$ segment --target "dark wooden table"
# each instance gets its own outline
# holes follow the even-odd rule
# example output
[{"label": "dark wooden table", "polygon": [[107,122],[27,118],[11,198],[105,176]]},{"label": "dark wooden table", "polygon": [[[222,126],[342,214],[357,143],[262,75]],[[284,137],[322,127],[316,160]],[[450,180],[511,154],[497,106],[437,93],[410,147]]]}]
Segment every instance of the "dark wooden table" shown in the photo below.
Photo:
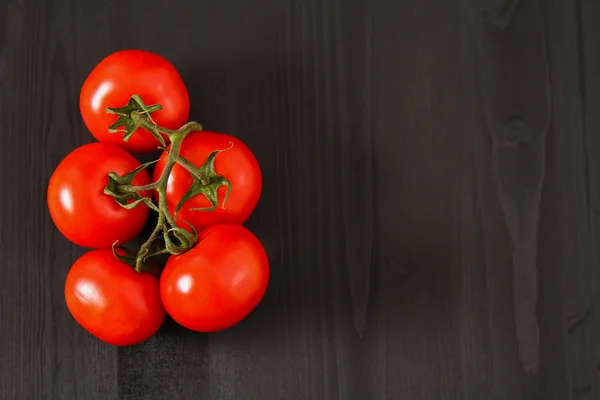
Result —
[{"label": "dark wooden table", "polygon": [[[160,1],[0,0],[0,206],[0,398],[4,400],[55,399],[379,400],[448,399],[567,400],[600,398],[600,213],[600,3],[596,0],[406,0],[280,0]],[[244,322],[227,331],[208,335],[191,333],[168,321],[156,337],[134,348],[117,348],[101,343],[78,326],[67,311],[63,296],[64,278],[73,261],[86,250],[73,246],[52,226],[45,200],[47,181],[58,162],[75,147],[93,141],[78,113],[78,95],[87,73],[106,55],[122,48],[140,48],[163,54],[179,68],[191,94],[192,116],[210,129],[239,135],[255,152],[264,171],[264,194],[248,225],[262,239],[271,260],[271,281],[265,300]]]}]

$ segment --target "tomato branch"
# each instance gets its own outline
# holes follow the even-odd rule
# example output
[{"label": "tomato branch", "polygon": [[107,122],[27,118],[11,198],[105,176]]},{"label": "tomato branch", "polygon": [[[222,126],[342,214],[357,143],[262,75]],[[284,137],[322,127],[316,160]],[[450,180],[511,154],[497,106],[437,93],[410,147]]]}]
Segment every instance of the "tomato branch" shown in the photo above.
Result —
[{"label": "tomato branch", "polygon": [[[192,121],[175,130],[166,129],[156,124],[151,117],[151,113],[163,108],[159,105],[145,105],[139,95],[133,95],[126,106],[115,108],[108,108],[107,112],[118,116],[117,120],[109,127],[110,132],[124,132],[123,140],[127,142],[140,126],[154,135],[168,155],[161,175],[157,181],[143,186],[130,185],[135,174],[157,161],[149,162],[122,176],[113,173],[109,174],[109,183],[104,192],[113,197],[118,204],[129,209],[142,203],[158,212],[158,221],[148,240],[142,244],[133,260],[129,256],[128,261],[139,272],[145,269],[147,258],[162,254],[181,254],[191,249],[197,243],[197,231],[190,225],[192,232],[178,226],[174,215],[170,212],[167,202],[167,186],[169,177],[175,165],[179,164],[191,174],[193,183],[175,208],[175,214],[180,210],[186,201],[195,196],[202,194],[209,200],[212,206],[191,210],[212,211],[218,207],[217,189],[222,186],[227,186],[227,192],[222,204],[223,208],[231,189],[231,184],[226,178],[217,174],[214,168],[215,155],[234,147],[232,142],[229,148],[213,151],[201,167],[197,167],[180,155],[181,146],[185,138],[189,133],[203,129],[199,123]],[[139,193],[155,189],[158,196],[158,205],[154,204],[150,198],[142,197]],[[165,247],[152,252],[151,246],[162,235]],[[166,135],[171,143],[168,149],[162,135]]]}]

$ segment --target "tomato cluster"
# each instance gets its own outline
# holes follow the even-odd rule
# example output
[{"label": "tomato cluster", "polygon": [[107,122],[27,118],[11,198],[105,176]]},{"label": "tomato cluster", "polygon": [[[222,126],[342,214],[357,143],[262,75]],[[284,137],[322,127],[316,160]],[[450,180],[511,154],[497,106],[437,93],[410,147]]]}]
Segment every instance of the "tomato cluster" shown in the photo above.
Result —
[{"label": "tomato cluster", "polygon": [[[109,55],[93,69],[83,84],[80,97],[80,111],[85,125],[97,141],[75,149],[58,164],[49,181],[47,195],[49,213],[58,230],[70,241],[91,250],[73,264],[67,275],[64,293],[68,309],[77,322],[96,337],[112,345],[122,346],[140,343],[156,333],[168,314],[180,325],[197,332],[212,332],[228,328],[243,320],[260,302],[266,291],[269,278],[269,265],[266,253],[259,239],[243,225],[253,212],[260,198],[262,187],[261,169],[253,153],[241,140],[228,134],[204,131],[199,124],[187,121],[190,107],[187,89],[175,66],[159,55],[140,50],[124,50]],[[140,248],[135,251],[124,247],[141,234],[151,212],[159,212],[158,222],[152,234]],[[168,261],[161,272],[151,260],[152,256],[169,253]],[[161,151],[154,162],[142,164],[134,155]],[[146,169],[155,162],[153,175]],[[162,236],[163,246],[155,246]]]}]

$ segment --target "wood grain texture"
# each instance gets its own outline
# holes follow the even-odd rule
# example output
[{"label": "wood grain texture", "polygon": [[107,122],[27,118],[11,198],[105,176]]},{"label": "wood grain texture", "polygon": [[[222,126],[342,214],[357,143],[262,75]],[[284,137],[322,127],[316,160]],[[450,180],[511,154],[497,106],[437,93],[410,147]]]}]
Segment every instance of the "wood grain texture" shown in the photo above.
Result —
[{"label": "wood grain texture", "polygon": [[[0,399],[52,399],[385,400],[567,400],[600,398],[600,239],[598,235],[600,200],[600,5],[595,0],[409,0],[287,0],[157,1],[0,0],[0,191],[0,257],[3,274],[0,285]],[[247,224],[265,244],[271,263],[271,282],[265,299],[244,322],[226,331],[208,335],[190,333],[168,319],[160,333],[141,345],[119,349],[100,343],[82,330],[69,315],[61,293],[68,268],[84,250],[70,244],[54,229],[46,208],[45,192],[48,178],[59,161],[73,148],[92,140],[79,115],[77,95],[87,74],[107,53],[126,48],[144,48],[173,60],[188,86],[192,103],[191,117],[210,129],[236,134],[253,149],[264,171],[264,191],[259,206]]]},{"label": "wood grain texture", "polygon": [[2,2],[2,28],[0,40],[0,85],[1,89],[0,124],[3,143],[0,150],[2,162],[0,188],[7,194],[2,197],[2,213],[0,217],[0,239],[2,267],[5,277],[0,285],[1,300],[0,309],[2,324],[0,331],[0,397],[4,399],[75,398],[105,399],[117,397],[117,368],[116,349],[102,345],[73,324],[62,297],[64,282],[69,266],[83,251],[65,242],[53,227],[46,207],[45,192],[50,175],[59,160],[74,147],[88,140],[77,113],[78,102],[77,67],[74,57],[74,43],[65,23],[74,22],[70,3],[62,1],[51,2]]}]

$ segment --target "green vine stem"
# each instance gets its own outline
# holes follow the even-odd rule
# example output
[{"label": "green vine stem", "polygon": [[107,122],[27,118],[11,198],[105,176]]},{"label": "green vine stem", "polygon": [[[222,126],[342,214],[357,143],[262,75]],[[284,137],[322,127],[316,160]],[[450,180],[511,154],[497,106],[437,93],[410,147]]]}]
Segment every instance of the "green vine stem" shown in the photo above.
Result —
[{"label": "green vine stem", "polygon": [[[139,272],[150,269],[146,262],[148,258],[162,254],[181,254],[192,248],[197,243],[197,231],[190,225],[192,232],[178,226],[175,216],[170,213],[167,203],[166,190],[169,177],[175,164],[179,164],[191,174],[193,183],[176,207],[175,214],[179,211],[185,202],[196,195],[205,195],[212,206],[196,210],[211,211],[218,207],[217,189],[222,186],[227,186],[227,191],[223,206],[231,189],[231,184],[226,178],[217,174],[214,169],[214,161],[217,154],[230,148],[214,150],[201,167],[197,167],[181,156],[180,152],[183,141],[189,133],[202,130],[202,125],[193,121],[187,123],[177,130],[170,130],[157,125],[151,117],[151,113],[163,109],[159,104],[146,106],[139,95],[133,95],[125,106],[117,108],[107,108],[107,113],[117,115],[117,120],[109,128],[110,132],[123,132],[123,140],[127,142],[139,127],[143,128],[154,135],[168,155],[161,175],[157,181],[143,186],[133,186],[131,182],[137,173],[158,161],[156,160],[142,165],[129,173],[120,176],[113,172],[108,174],[108,183],[103,193],[112,196],[121,207],[130,209],[142,203],[159,213],[157,223],[150,236],[141,246],[137,252],[123,256],[114,251],[115,257],[131,265]],[[154,204],[150,198],[144,197],[139,193],[156,190],[158,197],[158,205]],[[162,237],[165,246],[153,250],[153,244]],[[171,144],[168,149],[162,134],[167,135]]]}]

